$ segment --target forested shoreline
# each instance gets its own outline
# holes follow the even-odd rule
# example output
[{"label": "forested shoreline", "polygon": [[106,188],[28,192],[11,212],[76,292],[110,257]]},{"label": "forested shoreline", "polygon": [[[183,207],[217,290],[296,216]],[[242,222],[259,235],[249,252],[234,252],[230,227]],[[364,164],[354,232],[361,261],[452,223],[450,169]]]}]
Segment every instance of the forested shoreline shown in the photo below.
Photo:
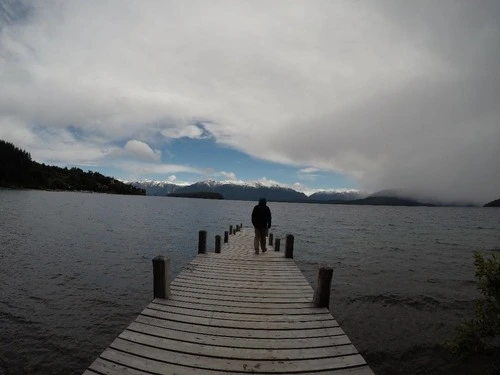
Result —
[{"label": "forested shoreline", "polygon": [[85,191],[103,193],[138,195],[145,195],[145,190],[124,183],[114,178],[105,176],[100,173],[91,171],[86,172],[79,168],[64,168],[42,164],[32,160],[30,153],[17,147],[11,143],[0,139],[0,187],[48,190],[79,191]]}]

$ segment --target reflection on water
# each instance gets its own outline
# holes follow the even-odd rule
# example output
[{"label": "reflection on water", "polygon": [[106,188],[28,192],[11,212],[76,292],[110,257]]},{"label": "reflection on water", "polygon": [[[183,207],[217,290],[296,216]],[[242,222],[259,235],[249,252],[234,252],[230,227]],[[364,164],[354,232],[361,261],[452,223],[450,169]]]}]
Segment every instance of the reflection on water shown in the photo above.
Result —
[{"label": "reflection on water", "polygon": [[[6,366],[11,373],[56,374],[80,374],[150,301],[152,293],[152,258],[159,254],[168,255],[175,275],[196,255],[198,230],[205,229],[209,234],[208,246],[213,251],[215,234],[222,234],[230,224],[250,225],[250,212],[255,202],[221,201],[156,197],[142,197],[76,193],[25,191],[0,191],[0,369]],[[471,302],[476,296],[472,258],[473,250],[490,250],[499,246],[500,210],[475,208],[381,207],[271,203],[275,238],[291,233],[295,235],[295,256],[297,263],[310,283],[314,285],[318,263],[328,263],[334,267],[331,309],[358,349],[365,353],[380,352],[392,357],[397,353],[411,352],[420,346],[440,344],[457,322],[472,313]]]}]

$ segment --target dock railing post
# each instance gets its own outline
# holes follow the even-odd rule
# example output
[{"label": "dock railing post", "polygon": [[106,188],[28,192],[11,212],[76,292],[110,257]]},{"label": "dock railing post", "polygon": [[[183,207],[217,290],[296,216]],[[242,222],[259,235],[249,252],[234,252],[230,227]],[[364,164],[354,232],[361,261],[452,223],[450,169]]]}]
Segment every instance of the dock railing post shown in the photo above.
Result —
[{"label": "dock railing post", "polygon": [[273,237],[273,233],[269,233],[269,245],[272,246],[273,244],[273,239],[274,239]]},{"label": "dock railing post", "polygon": [[333,271],[332,267],[326,266],[320,266],[318,272],[316,288],[314,292],[313,303],[315,307],[327,307],[329,310],[331,283],[332,279]]},{"label": "dock railing post", "polygon": [[286,236],[285,256],[285,258],[292,258],[293,260],[293,254],[294,240],[294,236],[290,234]]},{"label": "dock railing post", "polygon": [[233,233],[233,225],[230,225],[229,228],[229,234],[232,235]]},{"label": "dock railing post", "polygon": [[158,256],[153,259],[153,264],[154,298],[168,299],[170,295],[170,259],[162,256]]},{"label": "dock railing post", "polygon": [[280,239],[278,238],[276,238],[274,242],[274,250],[279,252],[280,250]]},{"label": "dock railing post", "polygon": [[215,238],[215,253],[220,253],[221,251],[221,237],[220,235],[216,235]]},{"label": "dock railing post", "polygon": [[200,230],[199,233],[198,253],[199,254],[205,254],[206,252],[206,244],[207,232],[204,230]]},{"label": "dock railing post", "polygon": [[228,241],[229,233],[230,232],[226,231],[224,233],[224,243],[227,243]]}]

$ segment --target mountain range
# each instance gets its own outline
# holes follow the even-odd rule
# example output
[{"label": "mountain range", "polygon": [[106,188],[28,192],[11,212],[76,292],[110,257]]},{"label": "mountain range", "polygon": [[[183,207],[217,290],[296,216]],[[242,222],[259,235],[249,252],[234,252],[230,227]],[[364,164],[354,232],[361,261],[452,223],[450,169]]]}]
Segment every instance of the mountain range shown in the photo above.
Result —
[{"label": "mountain range", "polygon": [[[174,193],[178,196],[190,196],[194,193],[214,193],[222,195],[225,199],[255,201],[263,197],[270,201],[319,203],[340,204],[369,205],[410,206],[477,206],[467,202],[442,202],[429,198],[417,197],[407,192],[398,189],[384,190],[371,194],[356,190],[347,190],[343,191],[329,190],[318,191],[309,196],[294,189],[276,184],[264,184],[259,182],[221,181],[208,180],[194,183],[190,185],[181,185],[165,181],[142,180],[129,183],[138,188],[144,189],[147,195],[165,196]],[[498,200],[484,206],[498,206]]]},{"label": "mountain range", "polygon": [[140,188],[145,189],[147,195],[165,196],[172,193],[177,193],[211,192],[221,194],[225,199],[234,200],[247,200],[256,201],[263,196],[270,201],[302,202],[306,201],[311,202],[344,201],[363,198],[367,195],[356,190],[342,191],[325,191],[317,192],[309,196],[303,193],[290,188],[281,186],[276,184],[272,185],[265,185],[258,182],[254,183],[206,180],[189,185],[179,185],[170,182],[162,181],[140,180],[142,181],[129,182],[134,186]]}]

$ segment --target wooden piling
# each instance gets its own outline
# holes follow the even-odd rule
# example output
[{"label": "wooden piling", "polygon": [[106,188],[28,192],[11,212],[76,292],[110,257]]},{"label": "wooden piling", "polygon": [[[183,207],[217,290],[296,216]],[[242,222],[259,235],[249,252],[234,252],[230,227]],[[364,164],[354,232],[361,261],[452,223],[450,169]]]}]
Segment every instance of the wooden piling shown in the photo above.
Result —
[{"label": "wooden piling", "polygon": [[294,240],[294,236],[290,234],[286,236],[285,256],[285,258],[292,258],[293,260],[293,254]]},{"label": "wooden piling", "polygon": [[198,253],[199,254],[205,254],[206,252],[206,244],[207,232],[203,230],[200,230],[199,233]]},{"label": "wooden piling", "polygon": [[158,256],[153,259],[153,268],[154,290],[154,298],[168,299],[170,295],[170,259],[162,256]]},{"label": "wooden piling", "polygon": [[269,233],[269,245],[272,246],[273,244],[273,233]]},{"label": "wooden piling", "polygon": [[224,233],[224,243],[227,243],[228,241],[229,233],[230,232],[226,231]]},{"label": "wooden piling", "polygon": [[221,237],[220,235],[216,235],[215,238],[215,253],[220,253],[221,251]]},{"label": "wooden piling", "polygon": [[320,266],[318,272],[316,288],[314,292],[313,302],[314,306],[319,308],[324,307],[329,309],[331,285],[333,270],[331,267],[325,266]]},{"label": "wooden piling", "polygon": [[278,238],[276,238],[274,242],[274,250],[279,252],[280,250],[280,239]]},{"label": "wooden piling", "polygon": [[229,232],[232,236],[233,232],[233,225],[230,225],[229,228]]}]

